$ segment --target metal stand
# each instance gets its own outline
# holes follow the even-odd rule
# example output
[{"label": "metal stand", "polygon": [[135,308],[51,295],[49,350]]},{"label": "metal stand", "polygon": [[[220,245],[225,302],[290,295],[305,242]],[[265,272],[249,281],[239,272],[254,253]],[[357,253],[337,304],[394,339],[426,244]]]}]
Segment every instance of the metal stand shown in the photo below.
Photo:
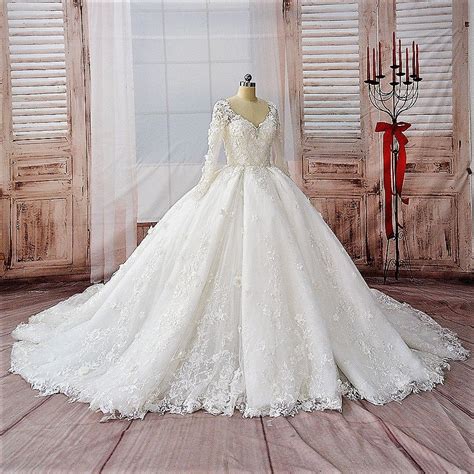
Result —
[{"label": "metal stand", "polygon": [[[402,72],[398,72],[392,76],[389,90],[383,90],[381,81],[385,76],[380,74],[374,79],[365,81],[368,86],[369,98],[373,106],[378,110],[386,114],[390,117],[392,126],[395,128],[399,123],[398,119],[401,114],[414,106],[418,98],[420,77],[412,75],[406,80],[402,82],[402,76],[406,75]],[[402,236],[402,227],[399,222],[400,212],[400,199],[396,189],[396,173],[399,156],[400,147],[398,141],[394,135],[392,135],[391,154],[391,170],[394,234],[393,238],[387,239],[387,244],[385,261],[384,266],[384,281],[385,283],[392,263],[395,269],[395,279],[398,280],[400,273],[400,267],[408,262],[402,262],[400,255],[400,240]],[[394,240],[395,248],[395,259],[389,259],[389,249],[391,240]],[[400,69],[400,65],[394,64],[389,67],[394,70]]]}]

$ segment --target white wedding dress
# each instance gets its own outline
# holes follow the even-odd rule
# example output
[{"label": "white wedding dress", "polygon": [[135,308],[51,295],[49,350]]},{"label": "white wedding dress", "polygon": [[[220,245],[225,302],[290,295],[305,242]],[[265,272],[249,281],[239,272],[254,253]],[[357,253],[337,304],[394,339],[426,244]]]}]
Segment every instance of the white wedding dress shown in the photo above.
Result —
[{"label": "white wedding dress", "polygon": [[[342,396],[365,399],[377,405],[402,399],[413,391],[429,390],[442,381],[448,359],[465,359],[468,354],[456,337],[425,314],[378,291],[369,289],[345,250],[307,198],[290,179],[282,156],[277,109],[271,103],[265,120],[257,127],[233,111],[226,99],[216,102],[209,131],[209,149],[200,183],[175,204],[106,285],[93,285],[84,292],[36,315],[15,329],[11,371],[22,376],[44,395],[60,392],[108,415],[104,418],[122,417],[141,418],[148,412],[190,413],[201,408],[213,414],[231,415],[237,408],[245,417],[291,415],[300,410],[342,409]],[[217,159],[220,143],[224,142],[228,163],[219,169]]]}]

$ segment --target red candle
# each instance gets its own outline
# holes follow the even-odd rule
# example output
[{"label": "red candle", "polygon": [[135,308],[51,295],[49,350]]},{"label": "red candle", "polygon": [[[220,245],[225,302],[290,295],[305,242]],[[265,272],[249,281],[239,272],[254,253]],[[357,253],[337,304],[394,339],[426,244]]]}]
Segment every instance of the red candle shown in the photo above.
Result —
[{"label": "red candle", "polygon": [[416,75],[419,79],[420,75],[419,60],[419,46],[417,43],[416,48]]},{"label": "red candle", "polygon": [[412,65],[413,75],[417,74],[416,73],[415,66],[415,43],[413,40],[412,47]]},{"label": "red candle", "polygon": [[375,48],[373,48],[373,58],[372,56],[373,62],[373,80],[376,81],[376,55]]},{"label": "red candle", "polygon": [[382,76],[382,68],[381,51],[382,47],[381,46],[381,42],[379,41],[378,57],[379,65],[379,76]]},{"label": "red candle", "polygon": [[409,65],[408,50],[408,46],[406,49],[406,82],[408,82],[410,81],[409,74]]},{"label": "red candle", "polygon": [[367,48],[367,80],[370,80],[370,49],[368,45]]},{"label": "red candle", "polygon": [[395,32],[393,32],[392,38],[393,42],[392,51],[392,64],[393,66],[396,65],[396,53],[395,36]]},{"label": "red candle", "polygon": [[402,54],[401,43],[401,39],[399,39],[399,61],[398,63],[401,69],[402,69]]}]

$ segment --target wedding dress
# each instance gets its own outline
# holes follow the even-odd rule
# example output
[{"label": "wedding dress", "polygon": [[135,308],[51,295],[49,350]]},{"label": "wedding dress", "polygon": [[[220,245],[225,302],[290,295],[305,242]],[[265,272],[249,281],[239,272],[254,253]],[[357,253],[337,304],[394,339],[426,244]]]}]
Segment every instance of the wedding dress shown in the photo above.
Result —
[{"label": "wedding dress", "polygon": [[[258,127],[233,111],[227,99],[216,102],[209,131],[209,149],[200,183],[177,202],[105,285],[96,285],[36,315],[14,330],[11,371],[22,376],[44,395],[60,392],[112,417],[142,418],[148,412],[190,413],[201,408],[213,414],[231,415],[237,408],[245,417],[291,415],[300,410],[342,409],[342,397],[363,398],[377,405],[402,399],[412,392],[431,389],[442,380],[448,359],[465,359],[468,354],[454,334],[425,314],[378,291],[369,289],[345,250],[307,198],[290,179],[282,154],[277,108],[271,103],[266,117]],[[220,143],[224,143],[228,163],[219,169],[218,158]]]}]

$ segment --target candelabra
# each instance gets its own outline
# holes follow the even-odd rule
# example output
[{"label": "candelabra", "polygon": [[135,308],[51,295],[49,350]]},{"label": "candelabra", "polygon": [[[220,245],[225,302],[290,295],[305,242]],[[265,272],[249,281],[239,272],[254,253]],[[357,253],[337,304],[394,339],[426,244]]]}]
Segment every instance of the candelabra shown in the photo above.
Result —
[{"label": "candelabra", "polygon": [[[367,46],[367,81],[369,99],[373,106],[390,117],[390,122],[377,122],[375,132],[383,132],[383,180],[385,208],[385,229],[387,240],[387,248],[384,266],[384,283],[393,261],[395,268],[395,277],[398,281],[401,266],[400,251],[400,242],[402,226],[399,221],[400,207],[400,201],[408,205],[408,199],[402,197],[402,190],[406,166],[406,150],[405,146],[408,140],[404,133],[409,128],[411,124],[399,121],[400,115],[415,105],[418,98],[419,86],[421,80],[419,62],[419,46],[412,42],[412,74],[410,74],[409,51],[405,49],[405,70],[403,70],[401,40],[398,40],[398,64],[397,60],[397,44],[394,32],[393,35],[391,75],[390,87],[382,86],[382,81],[385,77],[382,66],[382,43],[378,43],[378,72],[376,66],[376,49],[372,48],[372,70],[370,66],[370,50]],[[389,259],[389,246],[393,239],[395,246],[395,259]]]}]

